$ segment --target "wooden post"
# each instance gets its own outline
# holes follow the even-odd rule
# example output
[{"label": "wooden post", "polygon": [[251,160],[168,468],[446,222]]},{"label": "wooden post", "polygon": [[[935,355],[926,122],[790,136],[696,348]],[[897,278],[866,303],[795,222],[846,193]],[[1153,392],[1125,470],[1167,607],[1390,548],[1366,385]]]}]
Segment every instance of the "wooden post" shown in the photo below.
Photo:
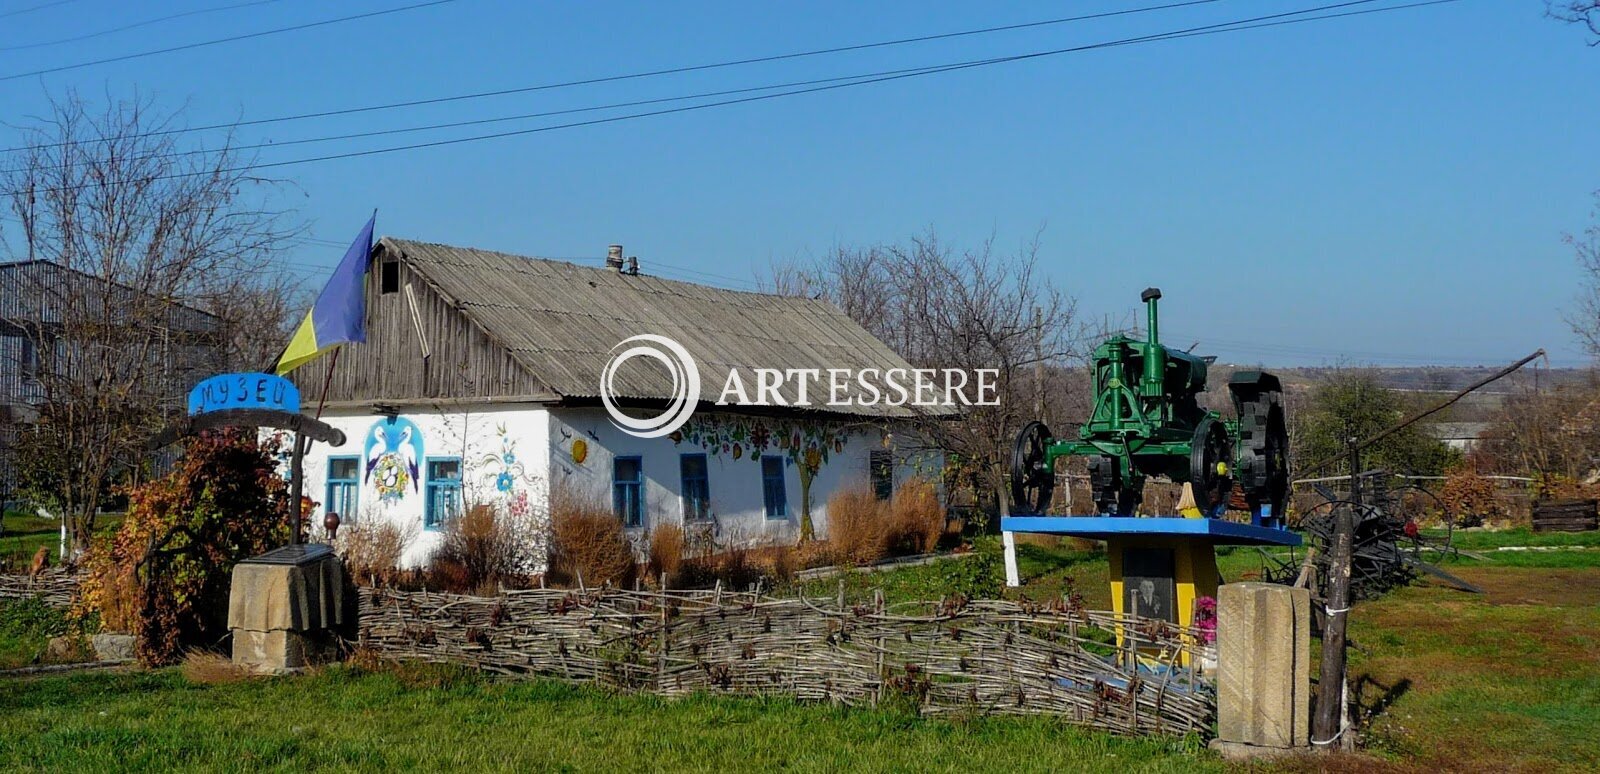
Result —
[{"label": "wooden post", "polygon": [[291,534],[289,542],[292,545],[300,543],[300,533],[302,529],[304,456],[308,441],[302,433],[296,432],[293,452],[291,456],[291,490],[290,497],[292,510],[291,519]]},{"label": "wooden post", "polygon": [[1346,678],[1346,650],[1348,613],[1350,605],[1351,553],[1360,507],[1359,450],[1354,438],[1348,440],[1353,505],[1346,505],[1335,510],[1324,611],[1323,649],[1311,738],[1313,746],[1331,750],[1342,726],[1341,709]]},{"label": "wooden post", "polygon": [[656,690],[659,692],[665,690],[666,662],[668,646],[669,605],[668,592],[668,575],[664,570],[660,575],[660,588],[661,592],[660,603],[660,619],[661,627],[658,648],[657,683]]}]

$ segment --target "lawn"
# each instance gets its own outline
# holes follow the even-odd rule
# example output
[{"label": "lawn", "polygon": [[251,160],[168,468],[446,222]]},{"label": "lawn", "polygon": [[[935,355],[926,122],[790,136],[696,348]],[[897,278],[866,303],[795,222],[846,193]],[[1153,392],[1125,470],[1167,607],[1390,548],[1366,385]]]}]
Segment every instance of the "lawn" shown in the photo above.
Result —
[{"label": "lawn", "polygon": [[1222,766],[1188,739],[1123,739],[1082,730],[1043,718],[996,718],[962,721],[926,720],[897,712],[844,709],[776,700],[694,697],[678,700],[618,695],[546,682],[495,682],[449,670],[421,669],[372,674],[338,666],[313,675],[218,685],[193,685],[177,669],[142,673],[97,673],[0,682],[0,771],[328,770],[389,772],[399,770],[575,771],[736,770],[871,771],[921,770],[1211,771]]},{"label": "lawn", "polygon": [[[372,672],[338,666],[310,675],[214,685],[191,683],[177,670],[76,674],[0,681],[0,770],[336,769],[639,770],[795,769],[800,770],[1221,770],[1225,765],[1190,739],[1121,739],[1040,718],[920,719],[900,712],[837,708],[787,701],[698,696],[680,700],[628,696],[543,682],[499,682],[463,672],[420,667]],[[1570,565],[1572,556],[1588,556],[1595,537],[1470,533],[1487,560],[1462,558],[1449,569],[1486,590],[1481,596],[1423,583],[1356,606],[1351,616],[1351,662],[1357,700],[1370,714],[1361,755],[1274,763],[1282,769],[1600,771],[1600,568]],[[975,557],[885,572],[843,576],[847,597],[867,598],[880,587],[891,600],[925,599],[995,588],[1000,570],[995,541],[980,541]],[[1092,606],[1108,605],[1105,554],[1094,547],[1046,541],[1018,547],[1024,588],[1004,591],[1009,596],[1078,593]],[[1255,549],[1232,549],[1218,556],[1225,581],[1247,579],[1262,566]],[[1541,545],[1578,545],[1565,551],[1498,552],[1498,545]],[[837,593],[841,578],[806,583],[809,593]]]},{"label": "lawn", "polygon": [[[61,521],[15,510],[9,510],[4,513],[0,535],[0,563],[9,562],[12,566],[24,568],[41,545],[50,548],[50,560],[55,563],[60,537]],[[96,519],[95,528],[97,534],[104,534],[114,530],[121,523],[122,514],[101,514]]]}]

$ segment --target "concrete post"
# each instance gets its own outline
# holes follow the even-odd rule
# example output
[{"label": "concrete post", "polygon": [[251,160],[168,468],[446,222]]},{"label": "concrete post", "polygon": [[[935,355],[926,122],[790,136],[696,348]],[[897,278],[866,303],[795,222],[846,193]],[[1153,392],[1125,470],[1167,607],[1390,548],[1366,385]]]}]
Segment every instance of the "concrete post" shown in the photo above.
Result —
[{"label": "concrete post", "polygon": [[1218,651],[1218,738],[1211,745],[1229,757],[1248,757],[1304,749],[1309,745],[1310,697],[1310,592],[1306,589],[1263,583],[1237,583],[1220,586],[1218,597],[1217,647]]}]

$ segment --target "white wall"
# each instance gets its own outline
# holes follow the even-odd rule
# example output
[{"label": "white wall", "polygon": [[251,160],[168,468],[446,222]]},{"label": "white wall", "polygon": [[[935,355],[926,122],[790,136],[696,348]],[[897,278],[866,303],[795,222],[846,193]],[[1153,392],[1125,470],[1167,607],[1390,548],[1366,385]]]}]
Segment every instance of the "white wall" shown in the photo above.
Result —
[{"label": "white wall", "polygon": [[[305,458],[305,494],[319,503],[311,519],[318,532],[326,510],[328,462],[330,457],[356,457],[362,478],[357,515],[341,514],[345,526],[378,519],[395,525],[411,537],[402,560],[406,567],[425,564],[441,538],[440,530],[423,527],[428,458],[462,458],[463,467],[462,495],[465,505],[491,504],[532,524],[542,538],[548,513],[549,429],[549,412],[541,408],[522,406],[495,407],[486,406],[438,411],[415,409],[391,419],[366,412],[326,412],[322,420],[345,433],[347,440],[341,448],[315,443]],[[397,489],[381,493],[378,473],[369,469],[389,451],[403,461],[416,457],[417,478]],[[529,546],[530,572],[543,572],[544,553],[542,544]],[[402,440],[409,428],[416,441]]]},{"label": "white wall", "polygon": [[[827,536],[826,502],[840,488],[867,484],[871,449],[892,450],[885,442],[886,435],[878,429],[785,418],[752,417],[729,412],[698,411],[678,434],[663,438],[639,439],[617,429],[603,409],[553,409],[549,439],[553,483],[611,503],[612,465],[615,456],[640,456],[645,479],[644,522],[639,533],[659,523],[684,523],[680,455],[706,453],[711,510],[719,542],[765,543],[792,542],[799,537],[802,508],[800,473],[789,448],[798,432],[803,451],[815,449],[820,464],[810,491],[812,521],[819,537]],[[768,519],[765,514],[760,456],[784,456],[788,518]],[[917,471],[936,478],[937,470],[926,459],[919,464],[895,454],[897,484]],[[760,438],[751,436],[765,431],[765,449]],[[581,442],[581,455],[575,454],[575,442]]]},{"label": "white wall", "polygon": [[[643,440],[619,431],[602,408],[480,407],[442,411],[415,409],[390,419],[367,412],[327,412],[322,420],[346,433],[346,445],[337,448],[315,443],[307,456],[305,493],[319,503],[310,520],[316,535],[326,511],[328,458],[356,456],[362,479],[357,515],[341,514],[345,525],[381,520],[395,525],[411,537],[402,561],[407,566],[424,565],[440,542],[441,531],[423,527],[428,458],[460,457],[464,466],[463,498],[466,505],[493,504],[534,524],[538,536],[529,542],[530,572],[544,571],[551,486],[560,486],[611,507],[614,456],[640,456],[645,480],[644,520],[633,536],[640,538],[654,524],[683,524],[680,454],[706,453],[712,518],[718,543],[792,543],[799,537],[802,502],[799,468],[790,449],[798,435],[801,455],[814,451],[820,464],[810,490],[812,519],[819,538],[827,538],[827,499],[842,488],[868,484],[870,450],[891,451],[897,485],[915,474],[937,479],[937,459],[908,457],[887,443],[893,438],[874,428],[796,419],[753,417],[727,412],[698,412],[677,436]],[[762,468],[758,460],[763,455],[784,457],[787,519],[767,519],[764,510]],[[383,498],[378,474],[367,470],[389,450],[406,459],[416,455],[418,478]],[[409,427],[420,437],[421,452],[399,440]]]}]

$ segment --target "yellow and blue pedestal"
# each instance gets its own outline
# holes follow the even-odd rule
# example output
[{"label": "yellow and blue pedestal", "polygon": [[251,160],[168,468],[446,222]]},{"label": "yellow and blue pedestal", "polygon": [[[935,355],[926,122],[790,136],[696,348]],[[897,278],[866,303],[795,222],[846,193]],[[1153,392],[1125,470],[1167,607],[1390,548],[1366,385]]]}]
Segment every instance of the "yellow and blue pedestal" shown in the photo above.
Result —
[{"label": "yellow and blue pedestal", "polygon": [[1002,529],[1006,536],[1008,585],[1020,585],[1015,569],[1013,532],[1056,534],[1105,541],[1110,567],[1111,596],[1115,612],[1168,621],[1186,627],[1194,625],[1196,599],[1216,596],[1220,579],[1215,560],[1216,545],[1300,545],[1300,535],[1281,528],[1231,522],[1215,518],[1076,516],[1003,516]]}]

